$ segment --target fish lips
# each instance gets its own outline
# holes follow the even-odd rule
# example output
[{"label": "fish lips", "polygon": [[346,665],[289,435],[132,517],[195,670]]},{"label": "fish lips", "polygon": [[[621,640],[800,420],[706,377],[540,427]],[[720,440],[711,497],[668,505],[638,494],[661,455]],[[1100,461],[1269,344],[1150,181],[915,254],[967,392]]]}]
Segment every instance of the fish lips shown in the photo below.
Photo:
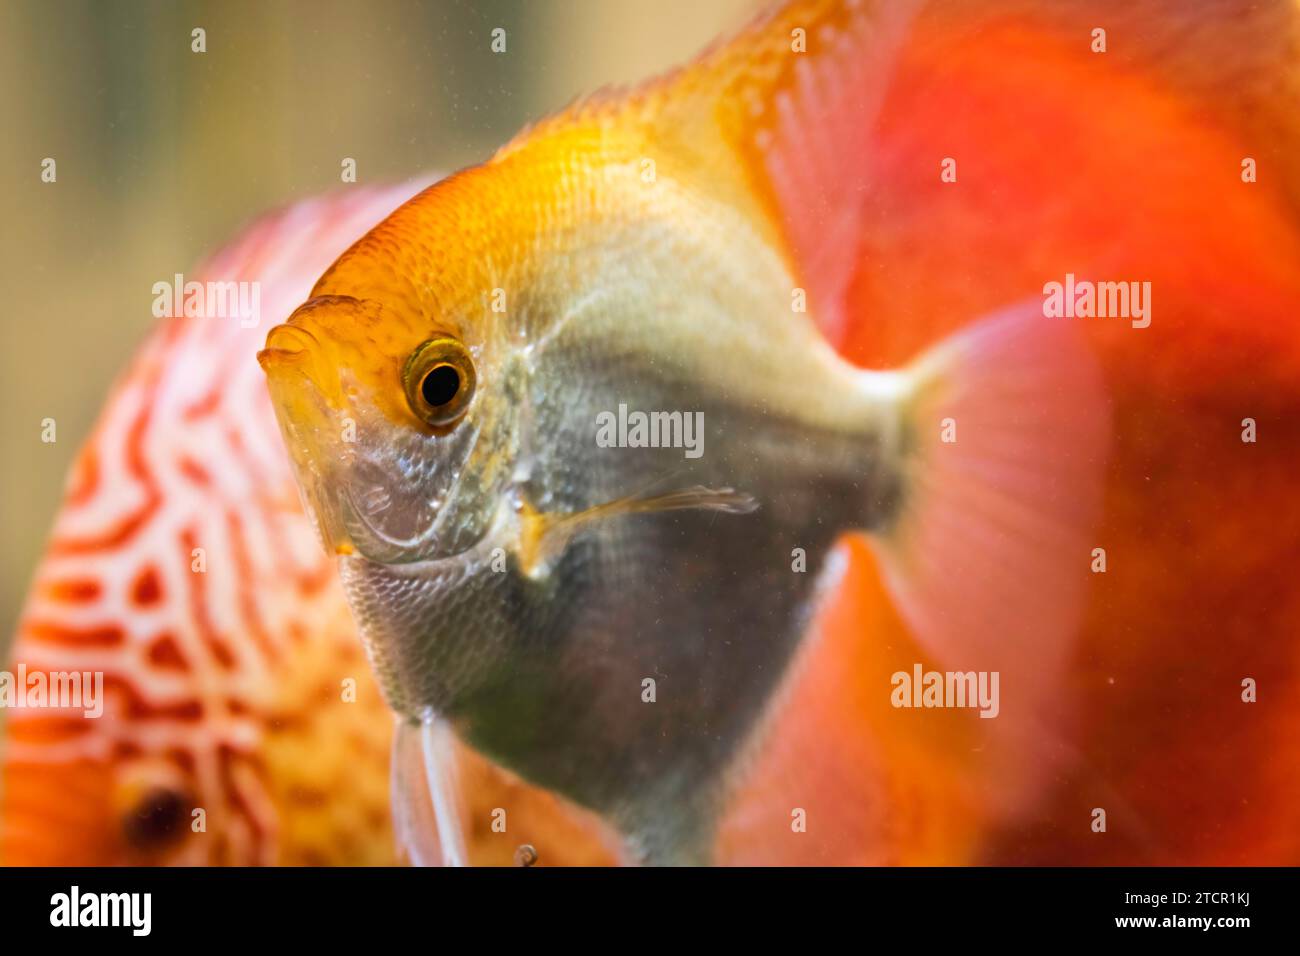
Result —
[{"label": "fish lips", "polygon": [[348,470],[350,456],[342,433],[348,422],[346,416],[337,416],[320,391],[310,371],[310,353],[267,348],[257,356],[266,372],[273,406],[290,459],[303,505],[327,553],[345,555],[354,553],[356,549],[336,488],[344,487],[337,479]]}]

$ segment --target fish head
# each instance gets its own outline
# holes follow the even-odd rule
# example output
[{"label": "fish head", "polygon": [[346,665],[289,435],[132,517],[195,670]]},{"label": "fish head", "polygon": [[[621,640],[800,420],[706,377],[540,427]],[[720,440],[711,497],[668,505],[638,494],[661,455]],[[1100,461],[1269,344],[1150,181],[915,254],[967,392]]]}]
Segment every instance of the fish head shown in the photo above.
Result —
[{"label": "fish head", "polygon": [[202,806],[204,797],[185,768],[161,754],[134,753],[123,757],[83,755],[78,759],[62,759],[55,746],[69,746],[55,720],[25,714],[8,729],[9,751],[0,767],[4,789],[0,796],[0,861],[9,866],[40,866],[193,865],[208,862],[215,843],[192,831],[191,807]]},{"label": "fish head", "polygon": [[[336,588],[315,593],[315,599],[341,616],[333,629],[327,627],[288,649],[283,671],[239,683],[242,693],[239,711],[217,708],[210,718],[195,708],[151,708],[148,694],[177,694],[192,686],[197,696],[217,678],[207,670],[193,675],[119,674],[105,686],[106,707],[101,719],[86,719],[55,708],[20,706],[6,714],[4,754],[0,757],[0,865],[13,866],[389,865],[395,862],[387,805],[387,768],[391,720],[370,682]],[[339,672],[358,682],[355,701],[340,704]],[[19,629],[20,651],[33,647],[37,630],[26,623]]]},{"label": "fish head", "polygon": [[501,348],[483,324],[467,322],[464,313],[364,289],[355,294],[317,294],[269,333],[265,349],[259,355],[305,506],[327,551],[390,565],[449,558],[475,545],[489,526],[509,476],[515,424],[500,361]]},{"label": "fish head", "polygon": [[520,288],[514,277],[494,270],[490,249],[465,237],[484,240],[501,214],[490,209],[455,210],[456,190],[444,197],[444,181],[386,219],[339,258],[285,323],[272,329],[259,356],[303,503],[328,554],[336,555],[345,593],[389,706],[408,717],[430,706],[450,709],[487,673],[510,658],[510,649],[473,636],[503,633],[503,626],[483,619],[509,597],[500,591],[516,583],[492,555],[514,525],[527,411],[527,349],[510,327],[511,313],[493,310],[498,291]]}]

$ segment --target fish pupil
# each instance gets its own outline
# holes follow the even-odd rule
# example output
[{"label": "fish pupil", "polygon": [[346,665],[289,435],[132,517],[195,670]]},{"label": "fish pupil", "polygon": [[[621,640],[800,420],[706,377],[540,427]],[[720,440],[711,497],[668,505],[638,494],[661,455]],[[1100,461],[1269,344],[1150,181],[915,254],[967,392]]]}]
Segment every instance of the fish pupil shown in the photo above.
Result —
[{"label": "fish pupil", "polygon": [[125,820],[126,838],[132,845],[143,848],[154,847],[171,842],[179,835],[181,824],[187,814],[183,796],[171,790],[159,788],[148,792]]},{"label": "fish pupil", "polygon": [[433,408],[445,405],[455,398],[460,388],[460,376],[456,369],[449,365],[441,365],[433,369],[426,375],[421,384],[421,394],[426,403]]}]

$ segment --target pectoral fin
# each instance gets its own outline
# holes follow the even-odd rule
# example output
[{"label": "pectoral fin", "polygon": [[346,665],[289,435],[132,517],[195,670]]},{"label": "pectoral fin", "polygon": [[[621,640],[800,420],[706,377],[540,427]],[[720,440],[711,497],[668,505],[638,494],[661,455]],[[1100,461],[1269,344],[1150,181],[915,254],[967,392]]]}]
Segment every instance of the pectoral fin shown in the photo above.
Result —
[{"label": "pectoral fin", "polygon": [[759,506],[753,496],[727,488],[712,489],[696,486],[660,494],[635,494],[610,501],[578,512],[563,514],[539,512],[525,501],[520,506],[520,533],[516,552],[523,571],[532,578],[542,573],[581,529],[593,522],[626,515],[698,509],[717,511],[730,514],[747,514]]}]

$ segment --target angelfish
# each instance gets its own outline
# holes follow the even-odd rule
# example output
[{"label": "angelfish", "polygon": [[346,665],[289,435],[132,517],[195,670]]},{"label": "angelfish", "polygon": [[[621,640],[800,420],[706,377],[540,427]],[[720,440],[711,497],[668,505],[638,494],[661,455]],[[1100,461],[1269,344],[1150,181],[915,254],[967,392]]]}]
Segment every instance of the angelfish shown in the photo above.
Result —
[{"label": "angelfish", "polygon": [[[870,137],[893,57],[911,25],[912,4],[794,2],[763,17],[686,69],[621,96],[596,96],[534,127],[483,164],[436,184],[390,215],[339,259],[259,354],[304,501],[339,572],[384,694],[402,720],[397,825],[431,860],[448,837],[443,753],[452,734],[529,781],[595,811],[623,837],[627,859],[647,863],[709,863],[725,799],[784,687],[826,574],[815,574],[844,531],[869,534],[897,608],[928,652],[954,669],[1006,670],[1035,680],[1003,682],[1004,711],[1044,714],[1079,623],[1084,576],[1079,567],[1105,461],[1108,405],[1093,355],[1073,324],[1044,316],[1040,299],[1014,300],[899,368],[862,371],[838,356],[824,336],[840,324],[859,247],[857,197],[871,172]],[[702,416],[705,454],[597,442],[597,420],[621,407]]]}]

